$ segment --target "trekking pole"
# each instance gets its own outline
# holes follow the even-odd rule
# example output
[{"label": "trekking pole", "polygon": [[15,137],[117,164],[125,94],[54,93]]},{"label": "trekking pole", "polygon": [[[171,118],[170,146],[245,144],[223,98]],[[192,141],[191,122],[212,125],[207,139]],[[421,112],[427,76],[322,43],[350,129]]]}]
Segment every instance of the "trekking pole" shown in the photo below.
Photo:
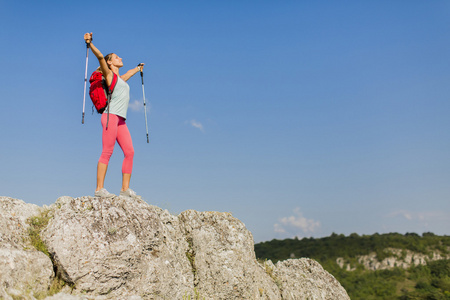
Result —
[{"label": "trekking pole", "polygon": [[82,124],[84,124],[85,108],[85,103],[86,91],[87,79],[88,61],[89,46],[90,44],[86,42],[86,50],[87,48],[86,57],[86,63],[85,72],[84,87],[83,102],[82,119]]},{"label": "trekking pole", "polygon": [[138,67],[140,67],[140,72],[142,84],[143,97],[144,111],[145,117],[146,131],[147,143],[149,143],[148,125],[147,124],[147,113],[145,97],[144,87],[143,72],[143,68],[142,70],[143,63],[139,64]]}]

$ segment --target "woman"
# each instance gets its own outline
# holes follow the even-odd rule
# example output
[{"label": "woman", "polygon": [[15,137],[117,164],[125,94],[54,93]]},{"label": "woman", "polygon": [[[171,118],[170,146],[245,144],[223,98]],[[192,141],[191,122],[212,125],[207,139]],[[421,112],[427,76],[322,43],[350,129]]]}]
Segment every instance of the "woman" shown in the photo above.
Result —
[{"label": "woman", "polygon": [[84,39],[100,63],[100,69],[108,85],[111,85],[113,78],[113,72],[117,75],[118,79],[111,97],[109,112],[109,125],[107,126],[107,110],[102,114],[101,123],[103,128],[102,139],[102,153],[99,160],[97,168],[97,186],[95,192],[95,197],[114,197],[115,195],[108,192],[104,187],[104,182],[110,157],[111,157],[116,140],[124,153],[124,158],[122,166],[122,186],[120,196],[135,198],[139,198],[133,190],[129,188],[133,164],[134,150],[131,137],[129,131],[125,122],[130,98],[129,95],[129,85],[125,82],[142,69],[144,64],[130,70],[123,75],[119,76],[119,68],[123,67],[122,58],[113,53],[104,56],[92,43],[92,33],[85,33]]}]

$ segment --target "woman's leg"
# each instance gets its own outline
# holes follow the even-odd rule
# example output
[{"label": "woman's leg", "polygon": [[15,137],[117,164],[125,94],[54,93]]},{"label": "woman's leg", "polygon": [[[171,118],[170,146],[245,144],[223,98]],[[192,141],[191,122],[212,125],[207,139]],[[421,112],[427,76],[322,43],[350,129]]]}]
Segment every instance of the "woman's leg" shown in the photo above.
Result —
[{"label": "woman's leg", "polygon": [[122,186],[121,191],[125,191],[129,188],[131,176],[131,174],[127,173],[123,173],[122,180]]},{"label": "woman's leg", "polygon": [[97,186],[95,191],[98,191],[104,187],[104,183],[108,166],[109,165],[99,162],[98,161],[97,172]]},{"label": "woman's leg", "polygon": [[124,119],[120,118],[117,133],[117,140],[124,154],[124,158],[122,166],[122,171],[123,175],[122,180],[122,187],[121,191],[125,191],[129,188],[132,170],[133,167],[134,149],[132,142],[131,136]]},{"label": "woman's leg", "polygon": [[101,121],[103,129],[102,136],[102,153],[99,160],[97,168],[97,186],[96,191],[97,191],[103,188],[108,165],[111,156],[113,152],[117,136],[119,117],[113,114],[109,114],[109,119],[108,128],[106,128],[107,118],[107,114],[102,114]]}]

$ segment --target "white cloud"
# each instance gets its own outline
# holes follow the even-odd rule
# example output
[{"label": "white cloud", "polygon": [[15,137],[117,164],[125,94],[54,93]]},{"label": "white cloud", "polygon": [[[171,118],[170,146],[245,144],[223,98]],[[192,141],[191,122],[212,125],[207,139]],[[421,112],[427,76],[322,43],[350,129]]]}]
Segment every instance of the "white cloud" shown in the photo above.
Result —
[{"label": "white cloud", "polygon": [[389,213],[389,217],[395,217],[399,216],[404,218],[408,220],[412,220],[413,218],[412,213],[404,210],[400,210],[395,212],[394,212],[390,214]]},{"label": "white cloud", "polygon": [[[130,109],[135,112],[139,112],[144,110],[144,108],[143,101],[137,100],[133,100],[135,101],[130,101],[129,106]],[[149,103],[146,103],[147,109],[147,113],[150,109],[150,107]]]},{"label": "white cloud", "polygon": [[321,225],[320,222],[315,220],[304,217],[299,207],[296,207],[293,212],[295,214],[288,217],[284,217],[279,220],[280,224],[274,224],[274,231],[278,233],[282,233],[289,232],[295,235],[299,235],[299,230],[303,233],[312,233],[319,229]]},{"label": "white cloud", "polygon": [[279,224],[274,224],[274,232],[279,233],[284,233],[287,231]]},{"label": "white cloud", "polygon": [[202,124],[199,122],[193,119],[194,120],[192,120],[188,123],[193,127],[198,129],[203,132],[204,132],[204,128]]},{"label": "white cloud", "polygon": [[[447,233],[450,225],[450,212],[446,211],[417,211],[400,210],[389,213],[384,217],[394,224],[395,228],[407,228],[406,231],[414,231],[418,232],[422,231],[443,232]],[[389,229],[392,231],[398,231],[398,229]]]},{"label": "white cloud", "polygon": [[423,222],[437,220],[442,220],[447,219],[450,217],[449,213],[444,212],[440,211],[428,211],[416,212],[412,212],[405,210],[399,210],[391,213],[386,216],[391,218],[400,217],[401,217],[410,221],[421,221]]},{"label": "white cloud", "polygon": [[139,102],[141,101],[136,100],[132,102],[130,100],[129,107],[132,111],[137,111],[135,112],[143,110],[143,103]]}]

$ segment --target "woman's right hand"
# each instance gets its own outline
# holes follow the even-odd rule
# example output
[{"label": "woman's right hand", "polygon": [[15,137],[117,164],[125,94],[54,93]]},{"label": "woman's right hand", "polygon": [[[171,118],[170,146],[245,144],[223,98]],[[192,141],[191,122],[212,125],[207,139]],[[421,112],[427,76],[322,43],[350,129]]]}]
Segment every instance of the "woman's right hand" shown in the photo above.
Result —
[{"label": "woman's right hand", "polygon": [[84,35],[84,39],[87,44],[91,43],[92,39],[92,32],[90,33],[85,33]]}]

